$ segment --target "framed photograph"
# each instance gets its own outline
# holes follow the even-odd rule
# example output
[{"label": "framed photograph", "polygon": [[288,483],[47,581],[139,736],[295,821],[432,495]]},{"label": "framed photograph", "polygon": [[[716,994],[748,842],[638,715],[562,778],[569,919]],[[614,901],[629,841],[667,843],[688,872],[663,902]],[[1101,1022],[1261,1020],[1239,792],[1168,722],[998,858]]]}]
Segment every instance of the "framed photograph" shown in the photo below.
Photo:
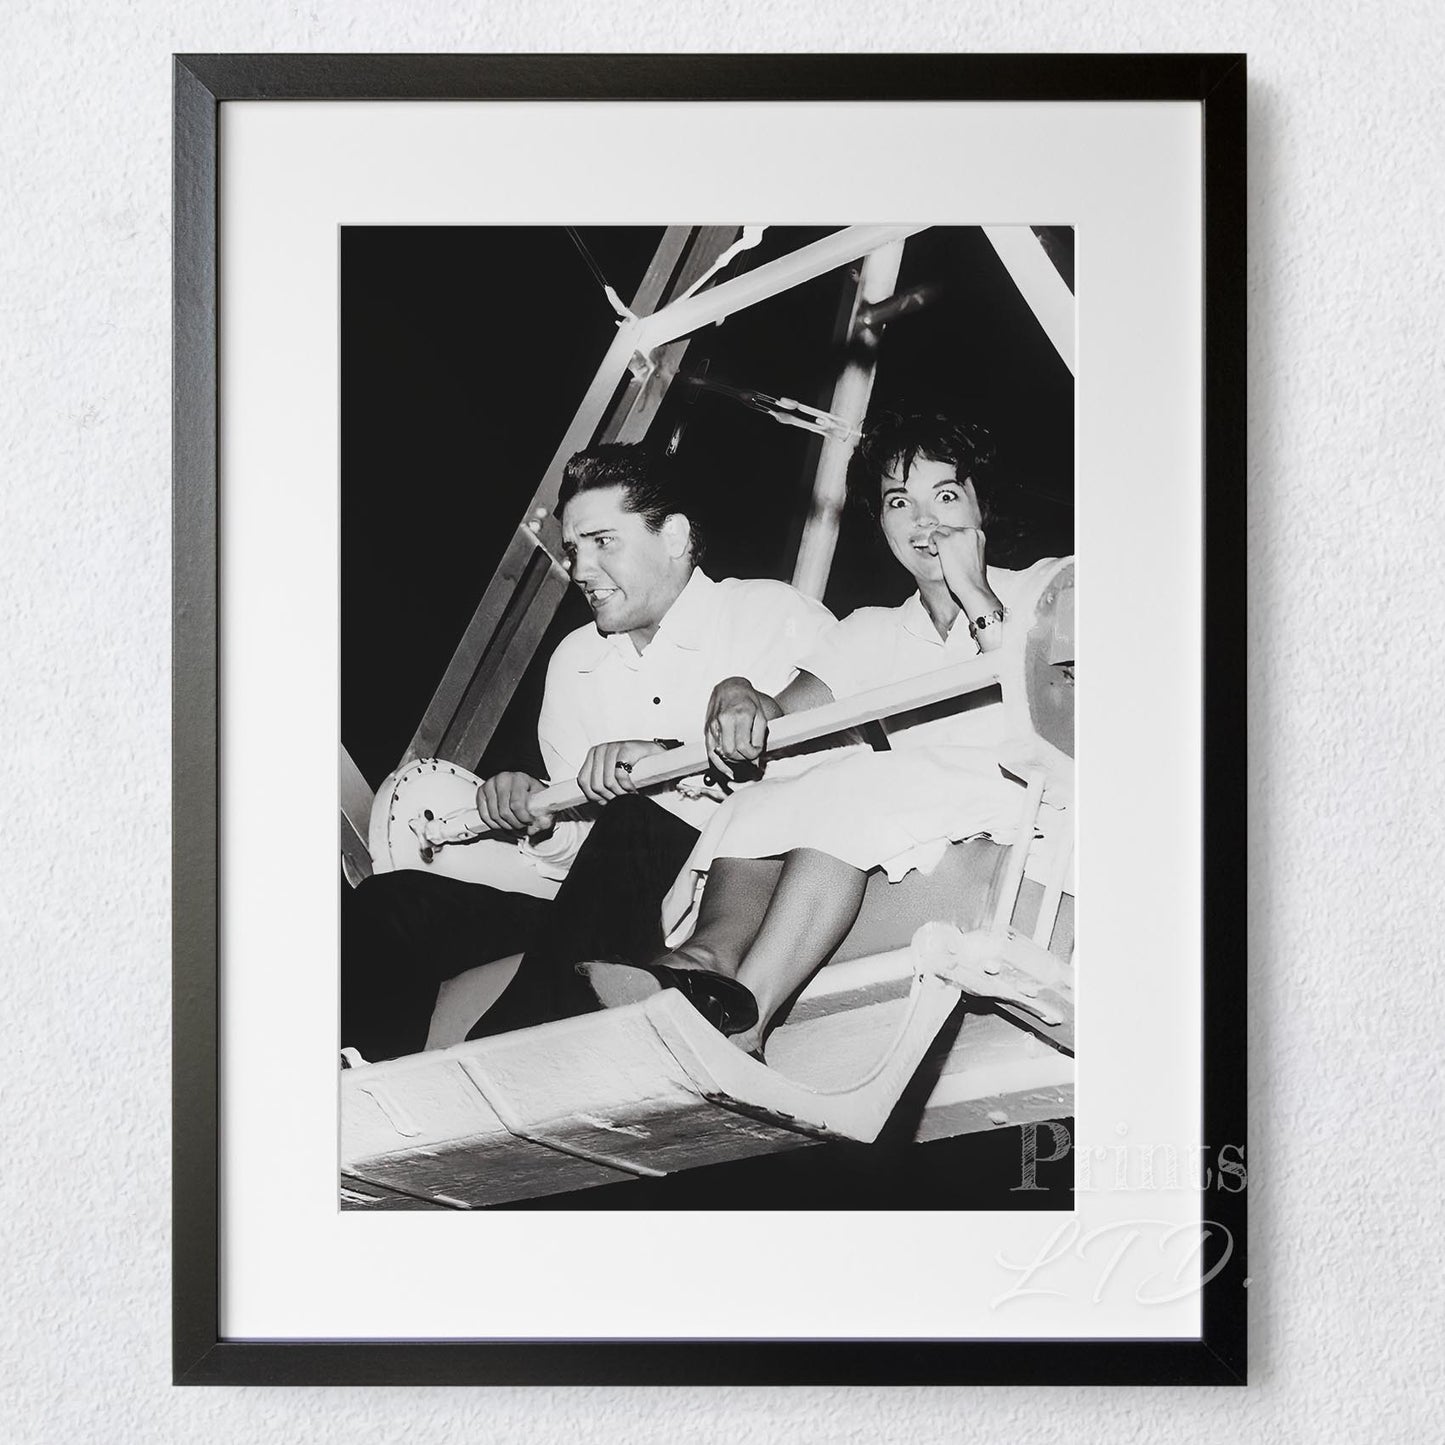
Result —
[{"label": "framed photograph", "polygon": [[1245,1382],[1244,775],[1244,62],[1241,56],[352,56],[178,56],[175,63],[175,1379],[182,1383]]}]

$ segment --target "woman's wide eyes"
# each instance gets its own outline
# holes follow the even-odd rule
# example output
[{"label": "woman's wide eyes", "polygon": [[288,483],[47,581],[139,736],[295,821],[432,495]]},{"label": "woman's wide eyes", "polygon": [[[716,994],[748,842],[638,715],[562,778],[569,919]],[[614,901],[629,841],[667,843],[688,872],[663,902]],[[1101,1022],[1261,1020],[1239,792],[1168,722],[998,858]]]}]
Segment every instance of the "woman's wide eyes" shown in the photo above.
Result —
[{"label": "woman's wide eyes", "polygon": [[[950,504],[958,502],[963,498],[961,490],[954,488],[945,488],[937,491],[933,494],[934,504]],[[911,505],[910,499],[901,495],[895,495],[886,499],[884,505],[887,510],[900,510]]]}]

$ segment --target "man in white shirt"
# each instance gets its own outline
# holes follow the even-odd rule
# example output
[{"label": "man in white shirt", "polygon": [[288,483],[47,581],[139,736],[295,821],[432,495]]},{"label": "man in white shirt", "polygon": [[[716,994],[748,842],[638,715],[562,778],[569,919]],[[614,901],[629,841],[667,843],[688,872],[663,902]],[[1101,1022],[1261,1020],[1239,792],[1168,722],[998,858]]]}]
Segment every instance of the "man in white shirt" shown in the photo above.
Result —
[{"label": "man in white shirt", "polygon": [[550,816],[532,812],[529,799],[546,784],[528,773],[509,771],[489,777],[478,791],[477,807],[492,830],[529,839],[544,867],[568,866],[553,903],[418,873],[384,874],[361,885],[343,936],[343,1041],[371,1060],[421,1048],[438,983],[482,961],[525,950],[515,978],[468,1037],[499,1033],[594,1008],[591,992],[573,972],[577,962],[609,954],[647,958],[663,952],[659,906],[715,801],[671,787],[644,798],[635,791],[630,768],[672,741],[700,742],[708,699],[718,678],[741,674],[780,690],[835,620],[827,610],[784,583],[766,579],[714,581],[698,568],[702,541],[675,462],[640,447],[613,444],[576,454],[568,464],[563,483],[563,538],[571,577],[586,596],[595,620],[564,638],[551,659],[539,723],[539,745],[551,782],[574,776],[596,808],[593,821],[557,824],[561,848]]}]

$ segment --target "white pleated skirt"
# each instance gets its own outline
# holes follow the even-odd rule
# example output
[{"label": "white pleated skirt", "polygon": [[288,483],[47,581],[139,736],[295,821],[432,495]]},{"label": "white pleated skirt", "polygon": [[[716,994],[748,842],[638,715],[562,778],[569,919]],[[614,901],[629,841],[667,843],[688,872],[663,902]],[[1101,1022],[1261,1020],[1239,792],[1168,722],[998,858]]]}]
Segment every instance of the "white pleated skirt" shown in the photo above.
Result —
[{"label": "white pleated skirt", "polygon": [[825,755],[805,772],[761,780],[729,797],[708,823],[663,904],[663,925],[671,947],[691,934],[705,878],[715,858],[770,858],[804,847],[828,853],[863,871],[881,866],[893,883],[914,869],[930,874],[950,843],[984,835],[1003,845],[1015,841],[1024,795],[1023,786],[1000,769],[997,748],[941,744],[883,752],[851,751],[838,756]]}]

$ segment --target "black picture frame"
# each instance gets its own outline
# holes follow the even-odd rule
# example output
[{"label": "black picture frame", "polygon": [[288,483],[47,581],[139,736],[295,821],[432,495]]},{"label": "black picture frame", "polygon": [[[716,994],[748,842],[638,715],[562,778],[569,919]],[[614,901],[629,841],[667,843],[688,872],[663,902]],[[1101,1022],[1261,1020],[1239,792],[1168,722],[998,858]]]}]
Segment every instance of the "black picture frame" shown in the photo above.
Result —
[{"label": "black picture frame", "polygon": [[1239,55],[187,55],[174,57],[173,1366],[175,1383],[347,1384],[1244,1384],[1246,1374],[1245,1193],[1222,1191],[1210,1195],[1210,1215],[1235,1242],[1232,1267],[1204,1285],[1199,1340],[251,1342],[221,1339],[219,1332],[218,109],[225,100],[1198,101],[1203,109],[1204,518],[1203,1140],[1244,1140],[1246,1123],[1246,865],[1239,843],[1245,814],[1245,58]]}]

